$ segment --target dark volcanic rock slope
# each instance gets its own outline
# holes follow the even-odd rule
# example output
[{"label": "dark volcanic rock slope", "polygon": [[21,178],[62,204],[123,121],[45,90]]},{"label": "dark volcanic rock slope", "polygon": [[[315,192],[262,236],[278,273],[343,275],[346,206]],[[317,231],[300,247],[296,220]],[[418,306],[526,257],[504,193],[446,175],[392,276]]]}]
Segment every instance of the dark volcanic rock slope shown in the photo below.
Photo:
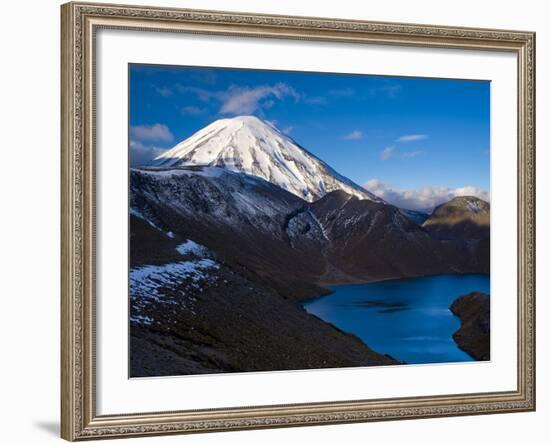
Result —
[{"label": "dark volcanic rock slope", "polygon": [[456,197],[450,201],[437,207],[429,218],[421,225],[431,236],[444,242],[453,242],[467,251],[471,258],[471,264],[480,272],[489,273],[490,269],[490,204],[476,197],[470,196]]},{"label": "dark volcanic rock slope", "polygon": [[[308,297],[325,291],[314,283],[324,271],[324,262],[321,251],[326,240],[318,223],[303,200],[264,180],[214,167],[207,168],[197,167],[166,170],[131,171],[131,212],[134,218],[145,220],[163,232],[179,239],[192,239],[216,252],[217,256],[248,273],[255,279],[276,289],[283,295],[296,298],[300,296]],[[148,258],[153,252],[149,249],[144,250],[142,242],[134,241],[131,248],[132,264]]]},{"label": "dark volcanic rock slope", "polygon": [[468,251],[456,242],[442,242],[434,238],[422,228],[405,216],[401,210],[391,205],[365,200],[360,200],[340,191],[334,191],[311,205],[313,212],[323,227],[324,233],[329,241],[325,256],[328,263],[327,270],[323,277],[324,281],[337,283],[347,279],[351,281],[363,281],[446,273],[458,273],[475,271]]},{"label": "dark volcanic rock slope", "polygon": [[236,269],[220,261],[204,247],[188,241],[183,244],[181,261],[162,265],[139,267],[131,272],[132,299],[130,371],[132,377],[230,372],[264,371],[396,364],[391,358],[372,351],[356,337],[345,333],[309,314],[298,304],[282,297],[273,289],[247,278],[240,269]]},{"label": "dark volcanic rock slope", "polygon": [[478,292],[474,292],[460,297],[455,300],[450,307],[451,311],[461,319],[461,328],[453,334],[453,338],[461,349],[477,360],[490,360],[490,299],[488,295]]}]

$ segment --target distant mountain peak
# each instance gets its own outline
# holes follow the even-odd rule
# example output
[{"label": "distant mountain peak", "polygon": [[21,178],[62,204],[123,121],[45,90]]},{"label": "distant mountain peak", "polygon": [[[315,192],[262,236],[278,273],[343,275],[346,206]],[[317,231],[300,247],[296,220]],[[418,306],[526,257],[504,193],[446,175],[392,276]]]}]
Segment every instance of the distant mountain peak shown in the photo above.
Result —
[{"label": "distant mountain peak", "polygon": [[244,115],[231,118],[217,120],[181,142],[155,159],[155,166],[172,167],[198,165],[223,167],[234,172],[241,172],[262,178],[310,202],[315,200],[334,190],[341,190],[358,198],[376,201],[382,200],[347,178],[339,174],[324,162],[300,146],[291,138],[280,131],[272,124],[251,115]]},{"label": "distant mountain peak", "polygon": [[438,206],[434,209],[434,213],[440,208],[459,208],[468,211],[477,213],[478,212],[488,212],[490,208],[489,203],[482,199],[478,197],[474,196],[457,196],[445,203]]},{"label": "distant mountain peak", "polygon": [[467,239],[483,239],[489,237],[490,221],[490,204],[487,202],[475,196],[458,196],[447,202],[436,207],[430,217],[421,225],[433,235],[441,239],[454,239],[458,238]]}]

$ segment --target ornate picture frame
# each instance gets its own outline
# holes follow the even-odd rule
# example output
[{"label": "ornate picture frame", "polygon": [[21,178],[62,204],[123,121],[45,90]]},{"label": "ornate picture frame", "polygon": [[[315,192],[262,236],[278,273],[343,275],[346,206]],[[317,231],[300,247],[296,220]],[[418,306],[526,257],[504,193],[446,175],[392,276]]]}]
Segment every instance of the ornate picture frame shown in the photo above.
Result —
[{"label": "ornate picture frame", "polygon": [[[61,72],[62,76],[61,118],[62,162],[61,193],[62,213],[61,376],[61,436],[70,441],[91,439],[329,424],[528,411],[535,410],[535,34],[531,32],[463,28],[427,25],[384,23],[335,19],[296,17],[72,2],[62,6]],[[127,412],[117,415],[97,415],[96,410],[96,237],[95,96],[96,80],[94,59],[96,31],[100,29],[109,29],[285,39],[452,49],[468,49],[509,52],[517,56],[518,169],[517,174],[518,192],[517,345],[517,389],[503,392],[486,392],[384,399],[353,400],[261,406],[138,413]]]}]

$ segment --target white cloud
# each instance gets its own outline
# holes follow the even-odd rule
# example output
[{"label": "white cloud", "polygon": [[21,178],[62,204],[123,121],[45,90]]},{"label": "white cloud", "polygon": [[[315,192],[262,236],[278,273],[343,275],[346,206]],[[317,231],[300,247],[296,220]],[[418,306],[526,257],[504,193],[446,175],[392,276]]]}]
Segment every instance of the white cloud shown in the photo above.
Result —
[{"label": "white cloud", "polygon": [[446,202],[457,196],[474,196],[489,202],[490,196],[489,192],[477,187],[467,186],[458,188],[438,187],[425,187],[409,190],[402,190],[393,188],[392,186],[377,179],[371,179],[363,186],[371,192],[390,203],[401,208],[408,209],[426,211],[430,211],[436,206]]},{"label": "white cloud", "polygon": [[208,69],[202,69],[194,74],[190,75],[192,79],[201,83],[209,85],[213,85],[216,83],[217,79],[217,75],[215,71]]},{"label": "white cloud", "polygon": [[202,88],[181,85],[177,83],[176,88],[181,94],[191,93],[195,95],[197,99],[205,103],[208,103],[214,100],[220,103],[219,113],[224,114],[238,115],[247,114],[251,114],[261,108],[269,108],[273,106],[277,100],[282,100],[289,95],[297,100],[301,97],[293,88],[284,83],[277,83],[273,85],[265,85],[254,87],[242,87],[233,85],[226,90],[220,90],[216,91]]},{"label": "white cloud", "polygon": [[345,88],[341,89],[333,89],[328,91],[328,94],[335,97],[350,97],[354,95],[355,93],[354,89],[350,88]]},{"label": "white cloud", "polygon": [[312,97],[304,96],[303,99],[304,103],[312,105],[325,105],[329,102],[327,101],[326,97],[320,96],[310,96]]},{"label": "white cloud", "polygon": [[400,157],[402,159],[411,159],[423,154],[425,152],[422,150],[416,150],[414,151],[406,152],[401,154]]},{"label": "white cloud", "polygon": [[[255,87],[253,88],[232,86],[226,91],[219,94],[218,97],[221,101],[222,105],[220,109],[220,113],[237,115],[244,114],[250,114],[254,112],[265,105],[271,107],[274,103],[274,99],[281,100],[287,96],[291,96],[298,100],[299,94],[293,88],[283,83],[278,83],[271,86],[268,85]],[[265,104],[261,102],[265,99]]]},{"label": "white cloud", "polygon": [[380,159],[384,161],[387,160],[393,156],[395,150],[395,146],[389,146],[385,148],[384,148],[381,153],[380,155]]},{"label": "white cloud", "polygon": [[391,158],[397,158],[403,160],[409,160],[417,157],[425,153],[423,150],[417,150],[405,152],[401,152],[395,145],[390,145],[383,149],[380,154],[380,159],[383,161],[389,160]]},{"label": "white cloud", "polygon": [[163,124],[158,123],[153,125],[142,125],[132,126],[130,129],[130,134],[132,139],[136,141],[166,142],[173,141],[174,137],[170,130],[167,126]]},{"label": "white cloud", "polygon": [[363,132],[357,129],[356,129],[341,137],[344,140],[359,140],[363,138],[364,136]]},{"label": "white cloud", "polygon": [[486,201],[489,202],[490,198],[489,192],[477,187],[471,186],[463,186],[465,187],[455,188],[453,192],[455,196],[474,196]]},{"label": "white cloud", "polygon": [[370,88],[370,94],[373,96],[381,94],[388,96],[390,98],[395,98],[399,93],[402,89],[402,85],[381,85],[383,86],[379,86]]},{"label": "white cloud", "polygon": [[267,123],[277,130],[288,136],[295,128],[294,126],[290,125],[280,129],[278,120],[274,119],[272,120],[266,120],[266,124]]},{"label": "white cloud", "polygon": [[202,109],[196,106],[190,106],[192,105],[188,106],[185,106],[181,108],[181,113],[184,115],[199,115],[205,112],[205,109]]},{"label": "white cloud", "polygon": [[166,151],[166,149],[151,145],[146,145],[139,141],[131,140],[130,143],[130,163],[132,167],[141,166],[145,166],[150,165],[155,158]]},{"label": "white cloud", "polygon": [[168,97],[172,95],[173,93],[172,89],[168,87],[164,86],[160,87],[156,86],[154,88],[157,93],[164,97]]},{"label": "white cloud", "polygon": [[425,140],[429,138],[427,135],[423,134],[407,134],[409,135],[404,135],[398,138],[396,142],[402,142],[404,143],[416,141]]},{"label": "white cloud", "polygon": [[[300,101],[307,104],[314,105],[326,105],[328,102],[327,97],[321,96],[309,96],[303,93],[298,92],[286,83],[281,82],[271,85],[262,85],[254,87],[240,86],[234,85],[225,90],[213,90],[192,86],[186,86],[178,83],[174,86],[177,91],[182,94],[194,94],[197,99],[205,103],[220,102],[219,114],[235,115],[252,114],[261,109],[268,109],[274,106],[277,102],[289,97],[293,98],[296,102]],[[345,97],[355,93],[350,89],[342,89],[328,91],[328,95]]]},{"label": "white cloud", "polygon": [[220,95],[218,92],[196,87],[186,86],[180,84],[176,84],[175,87],[179,93],[183,94],[190,93],[194,94],[201,101],[205,103],[210,101],[212,98],[216,98]]}]

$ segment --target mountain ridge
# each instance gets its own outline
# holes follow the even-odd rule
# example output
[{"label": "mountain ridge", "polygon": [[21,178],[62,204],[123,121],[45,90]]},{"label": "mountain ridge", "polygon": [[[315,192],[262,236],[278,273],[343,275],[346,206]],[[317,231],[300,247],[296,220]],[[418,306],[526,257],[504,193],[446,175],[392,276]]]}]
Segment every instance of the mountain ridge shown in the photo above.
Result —
[{"label": "mountain ridge", "polygon": [[[441,241],[430,234],[426,229],[410,220],[399,208],[389,204],[360,199],[340,190],[330,192],[320,199],[310,203],[263,179],[217,167],[192,166],[169,169],[133,169],[131,176],[131,206],[133,215],[140,215],[151,225],[161,230],[189,238],[214,250],[223,252],[223,256],[236,261],[257,272],[281,289],[281,294],[291,295],[293,286],[303,288],[304,297],[312,296],[324,284],[366,281],[444,273],[482,272],[486,266],[478,267],[478,261],[462,240]],[[300,291],[294,291],[293,298]]]}]

